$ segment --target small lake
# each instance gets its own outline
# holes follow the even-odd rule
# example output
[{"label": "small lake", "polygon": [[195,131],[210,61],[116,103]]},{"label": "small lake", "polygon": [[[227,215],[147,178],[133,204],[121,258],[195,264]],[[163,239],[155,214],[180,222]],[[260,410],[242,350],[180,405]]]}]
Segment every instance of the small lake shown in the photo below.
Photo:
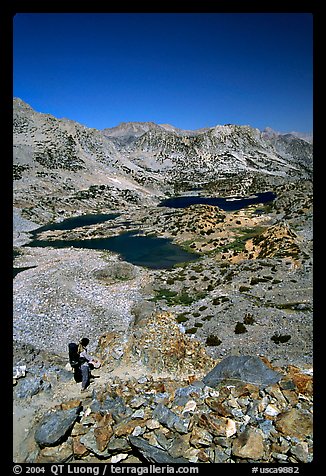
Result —
[{"label": "small lake", "polygon": [[[58,223],[54,223],[43,226],[31,232],[33,240],[25,246],[40,247],[48,247],[63,248],[70,247],[101,250],[108,250],[119,254],[122,259],[135,265],[147,267],[153,269],[168,269],[179,263],[194,261],[200,258],[198,254],[186,251],[169,239],[142,235],[140,230],[127,231],[113,237],[78,240],[38,240],[36,237],[38,233],[50,230],[71,230],[75,228],[104,222],[116,218],[119,214],[112,214],[84,215],[70,218]],[[158,206],[176,208],[183,208],[195,204],[204,204],[217,206],[226,211],[238,210],[253,204],[267,203],[275,199],[276,195],[271,192],[264,192],[247,197],[212,198],[197,196],[185,196],[170,198],[161,202]]]},{"label": "small lake", "polygon": [[23,267],[19,268],[17,267],[13,267],[13,278],[19,273],[26,270],[31,269],[37,267],[35,266],[30,266],[28,267]]},{"label": "small lake", "polygon": [[103,250],[109,250],[113,252],[119,253],[122,259],[136,265],[147,267],[153,269],[168,269],[179,263],[197,260],[198,254],[187,252],[177,245],[173,244],[170,239],[139,235],[138,230],[122,233],[117,236],[103,238],[80,240],[56,240],[52,241],[46,240],[34,240],[25,246],[44,247],[49,246],[57,248],[63,248],[70,247]]},{"label": "small lake", "polygon": [[170,198],[163,201],[157,206],[175,208],[185,208],[191,205],[199,204],[203,204],[216,206],[225,211],[236,211],[251,205],[272,202],[277,196],[272,192],[264,192],[255,194],[249,197],[228,197],[224,198],[220,197],[213,197],[191,196],[183,196]]},{"label": "small lake", "polygon": [[117,218],[120,214],[109,213],[111,214],[87,214],[69,218],[65,219],[60,222],[48,224],[36,229],[31,232],[32,236],[44,231],[63,230],[71,230],[76,228],[90,225],[95,224],[103,223],[103,222]]}]

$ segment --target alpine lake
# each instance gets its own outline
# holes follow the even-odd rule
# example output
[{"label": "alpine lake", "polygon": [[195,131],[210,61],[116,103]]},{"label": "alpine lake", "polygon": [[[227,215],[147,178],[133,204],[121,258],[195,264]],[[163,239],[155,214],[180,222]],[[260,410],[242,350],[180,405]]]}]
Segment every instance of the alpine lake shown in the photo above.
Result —
[{"label": "alpine lake", "polygon": [[[154,269],[168,269],[180,263],[198,260],[198,254],[187,251],[174,243],[168,238],[164,238],[153,235],[143,235],[141,230],[125,231],[115,236],[75,240],[57,239],[46,240],[37,238],[40,233],[45,231],[68,230],[112,220],[120,215],[115,213],[83,215],[66,219],[58,223],[52,223],[36,229],[31,233],[32,241],[25,245],[31,247],[48,247],[63,248],[70,247],[103,250],[108,250],[119,254],[123,260],[136,265]],[[217,206],[225,211],[235,211],[253,204],[264,204],[272,201],[277,197],[271,192],[265,192],[246,197],[231,197],[223,198],[219,197],[183,196],[169,198],[159,203],[158,207],[183,208],[196,204],[203,204]],[[23,269],[14,269],[14,276],[19,272]]]}]

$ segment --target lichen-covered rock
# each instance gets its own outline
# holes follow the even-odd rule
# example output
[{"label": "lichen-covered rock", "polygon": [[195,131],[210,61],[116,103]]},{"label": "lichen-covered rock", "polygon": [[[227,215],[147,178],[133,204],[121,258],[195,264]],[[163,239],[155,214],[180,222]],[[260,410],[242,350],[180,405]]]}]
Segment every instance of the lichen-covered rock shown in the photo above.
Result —
[{"label": "lichen-covered rock", "polygon": [[44,386],[44,383],[40,378],[36,377],[27,377],[19,380],[17,384],[15,389],[15,393],[18,398],[24,398],[31,397],[39,393]]},{"label": "lichen-covered rock", "polygon": [[231,419],[220,416],[218,414],[211,412],[207,413],[202,413],[199,417],[199,426],[200,426],[206,429],[215,436],[223,436],[230,437],[235,434],[237,430],[236,427],[235,422]]},{"label": "lichen-covered rock", "polygon": [[285,435],[293,437],[300,438],[311,436],[313,431],[313,419],[312,414],[297,408],[291,408],[291,409],[281,413],[276,420],[275,425],[276,429]]},{"label": "lichen-covered rock", "polygon": [[71,439],[64,442],[54,447],[45,447],[41,449],[35,462],[39,464],[42,463],[65,463],[70,460],[73,456],[74,452]]},{"label": "lichen-covered rock", "polygon": [[185,418],[182,419],[176,414],[164,405],[162,404],[158,404],[155,409],[153,413],[153,417],[168,428],[173,429],[181,433],[187,433],[189,424],[189,420]]},{"label": "lichen-covered rock", "polygon": [[150,371],[155,373],[164,372],[173,375],[203,375],[215,362],[206,352],[200,343],[181,332],[173,314],[168,312],[157,312],[148,316],[142,324],[134,327],[134,332],[124,350],[122,362],[127,364],[131,362],[141,361],[142,365]]},{"label": "lichen-covered rock", "polygon": [[100,458],[107,457],[109,456],[109,453],[107,449],[107,445],[103,445],[99,444],[99,440],[98,435],[95,434],[95,429],[91,428],[88,432],[79,439],[80,443],[81,443],[90,451],[96,455]]}]

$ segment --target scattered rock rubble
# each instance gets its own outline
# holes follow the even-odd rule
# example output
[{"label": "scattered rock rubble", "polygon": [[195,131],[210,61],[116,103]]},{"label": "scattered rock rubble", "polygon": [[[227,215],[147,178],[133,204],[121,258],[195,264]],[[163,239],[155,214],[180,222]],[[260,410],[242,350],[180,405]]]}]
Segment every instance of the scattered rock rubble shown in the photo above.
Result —
[{"label": "scattered rock rubble", "polygon": [[[47,400],[47,411],[38,411],[26,440],[21,462],[36,463],[92,462],[131,463],[251,463],[307,463],[313,460],[313,405],[312,372],[291,365],[274,368],[264,356],[232,355],[217,362],[210,358],[198,342],[183,334],[171,325],[173,318],[168,314],[152,314],[141,321],[134,336],[115,360],[119,363],[110,373],[109,366],[112,356],[106,361],[104,357],[114,346],[114,333],[100,338],[98,350],[103,360],[99,382],[93,382],[88,391],[80,396],[78,384],[74,382],[71,371],[61,369],[61,394],[59,384],[49,377],[51,368],[43,364],[43,386],[35,393],[25,391],[24,403],[32,402],[41,392]],[[17,398],[28,375],[28,369],[16,381],[14,392]],[[152,326],[161,324],[154,334]],[[147,340],[147,350],[143,345]]]},{"label": "scattered rock rubble", "polygon": [[263,388],[240,380],[233,385],[226,385],[222,382],[216,387],[206,386],[202,380],[187,382],[182,387],[179,380],[146,378],[124,381],[118,378],[109,379],[105,390],[93,389],[92,396],[86,397],[85,401],[69,400],[53,407],[37,424],[34,435],[37,445],[26,461],[38,463],[75,461],[79,460],[88,461],[176,463],[206,463],[261,462],[304,463],[312,461],[312,411],[311,376],[303,374],[296,368],[291,367],[280,373],[280,380]]}]

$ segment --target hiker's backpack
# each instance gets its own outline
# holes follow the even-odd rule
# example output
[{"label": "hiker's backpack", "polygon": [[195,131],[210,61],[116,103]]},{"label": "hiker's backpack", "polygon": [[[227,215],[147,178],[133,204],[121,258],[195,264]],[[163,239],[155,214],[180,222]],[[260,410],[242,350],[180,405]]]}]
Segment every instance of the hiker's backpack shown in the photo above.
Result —
[{"label": "hiker's backpack", "polygon": [[72,368],[75,368],[79,366],[80,364],[80,360],[78,350],[78,345],[75,343],[70,343],[68,344],[69,356],[69,362]]}]

